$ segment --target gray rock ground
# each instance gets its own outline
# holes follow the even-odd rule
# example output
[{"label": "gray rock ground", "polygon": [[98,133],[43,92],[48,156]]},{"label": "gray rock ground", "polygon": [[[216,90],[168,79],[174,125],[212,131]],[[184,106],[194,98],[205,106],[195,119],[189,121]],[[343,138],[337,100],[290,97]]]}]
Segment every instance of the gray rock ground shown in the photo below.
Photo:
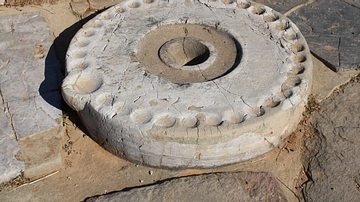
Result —
[{"label": "gray rock ground", "polygon": [[263,3],[288,16],[299,28],[306,39],[313,54],[330,68],[335,71],[342,71],[356,68],[360,63],[360,22],[358,17],[360,14],[360,1],[356,0],[297,0],[293,1],[277,0],[256,0],[256,2]]},{"label": "gray rock ground", "polygon": [[197,176],[180,178],[149,186],[131,189],[101,196],[90,197],[84,201],[88,202],[137,201],[185,201],[183,202],[192,201],[255,201],[276,201],[280,202],[287,201],[273,176],[267,173],[240,172],[238,173],[224,173],[201,175]]},{"label": "gray rock ground", "polygon": [[358,76],[357,81],[349,84],[344,88],[334,93],[326,100],[322,104],[322,109],[314,115],[312,122],[317,133],[315,137],[307,140],[306,145],[315,155],[310,161],[309,168],[310,180],[305,186],[303,191],[305,199],[310,202],[323,201],[360,201],[360,108],[360,76]]}]

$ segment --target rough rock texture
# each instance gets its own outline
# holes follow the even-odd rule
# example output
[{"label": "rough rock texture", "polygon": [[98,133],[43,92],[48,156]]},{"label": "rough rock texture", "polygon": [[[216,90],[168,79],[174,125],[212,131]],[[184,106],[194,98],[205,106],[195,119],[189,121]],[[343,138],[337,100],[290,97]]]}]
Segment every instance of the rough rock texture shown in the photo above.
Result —
[{"label": "rough rock texture", "polygon": [[[18,142],[35,135],[54,128],[59,129],[62,127],[61,121],[62,113],[60,109],[61,97],[58,86],[61,82],[56,71],[48,71],[53,67],[60,64],[51,58],[55,56],[54,52],[49,51],[51,43],[51,37],[48,26],[45,21],[38,12],[19,15],[1,17],[0,24],[2,28],[0,31],[0,46],[2,50],[0,53],[0,88],[1,104],[0,119],[2,126],[0,129],[0,143],[6,145],[0,147],[1,164],[0,165],[1,174],[0,182],[9,180],[19,174],[20,170],[25,170],[25,175],[28,174],[25,169],[29,168],[27,163],[20,163],[13,157],[19,149]],[[52,162],[53,164],[60,163],[60,156],[55,155]],[[55,133],[57,134],[48,134],[48,137],[55,135],[59,141],[62,133]],[[45,141],[41,144],[44,149],[49,146],[49,142]],[[58,145],[58,148],[51,149],[53,155],[62,147]],[[27,156],[31,156],[31,152],[36,150],[28,150]],[[50,84],[49,80],[55,82],[55,86]],[[30,159],[21,159],[31,163]],[[42,164],[40,159],[36,164]],[[37,175],[45,174],[40,171]],[[7,174],[7,171],[12,174]],[[6,148],[13,148],[9,150]]]},{"label": "rough rock texture", "polygon": [[255,0],[258,2],[263,3],[272,7],[280,12],[284,13],[299,27],[307,41],[311,50],[314,55],[322,60],[329,67],[336,71],[348,70],[356,68],[360,63],[360,33],[359,19],[354,16],[359,16],[360,12],[360,2],[356,0],[298,0],[294,1],[276,0]]},{"label": "rough rock texture", "polygon": [[326,100],[322,104],[322,109],[314,115],[313,122],[314,126],[318,133],[316,137],[307,141],[306,146],[316,154],[311,160],[309,166],[310,177],[311,179],[305,186],[303,191],[305,199],[310,202],[325,201],[360,201],[360,115],[360,104],[359,100],[360,96],[360,82],[351,83],[344,89],[334,93]]},{"label": "rough rock texture", "polygon": [[225,173],[211,174],[189,177],[180,178],[171,180],[158,184],[137,188],[130,189],[105,195],[92,197],[85,200],[87,202],[138,201],[210,201],[275,201],[282,202],[287,201],[275,179],[270,173],[240,172],[238,173]]},{"label": "rough rock texture", "polygon": [[255,2],[260,3],[267,5],[271,7],[279,12],[280,12],[283,14],[299,5],[300,5],[304,4],[308,2],[308,0],[290,0],[292,1],[286,0],[254,0]]}]

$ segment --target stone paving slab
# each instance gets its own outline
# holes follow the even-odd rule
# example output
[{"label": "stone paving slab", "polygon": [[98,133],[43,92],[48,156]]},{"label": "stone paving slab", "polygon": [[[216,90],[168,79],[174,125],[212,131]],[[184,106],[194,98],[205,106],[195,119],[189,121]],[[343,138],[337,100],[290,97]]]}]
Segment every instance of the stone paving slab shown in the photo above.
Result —
[{"label": "stone paving slab", "polygon": [[295,7],[299,5],[304,4],[308,2],[308,0],[290,0],[292,1],[286,0],[254,0],[255,2],[270,6],[270,7],[279,12],[284,14],[285,13]]},{"label": "stone paving slab", "polygon": [[[25,167],[24,162],[18,161],[15,157],[19,150],[20,149],[15,138],[10,121],[10,117],[6,110],[8,110],[4,106],[2,101],[2,109],[0,112],[0,182],[7,181],[18,175]],[[3,102],[2,96],[0,91],[0,97]]]},{"label": "stone paving slab", "polygon": [[310,202],[323,201],[360,201],[360,132],[360,104],[359,100],[360,94],[360,75],[357,75],[357,82],[351,82],[343,89],[336,91],[327,99],[322,104],[322,108],[319,112],[315,114],[312,121],[317,133],[315,137],[307,140],[305,146],[313,152],[314,156],[310,158],[309,171],[310,180],[305,186],[303,191],[305,200]]},{"label": "stone paving slab", "polygon": [[287,201],[284,195],[274,177],[268,173],[244,172],[237,173],[223,173],[211,174],[187,177],[169,180],[162,183],[138,188],[129,189],[105,195],[92,197],[85,200],[87,202],[137,201],[185,201],[183,202],[192,201],[266,201],[275,201],[282,202]]},{"label": "stone paving slab", "polygon": [[[28,165],[40,165],[42,161],[32,162],[32,158],[24,159],[26,161],[20,163],[13,156],[20,150],[26,150],[26,143],[24,148],[20,148],[18,143],[36,135],[55,128],[61,129],[62,125],[61,121],[62,113],[60,109],[61,99],[60,91],[56,90],[56,82],[54,87],[52,83],[45,83],[50,79],[44,77],[53,74],[61,82],[60,76],[56,76],[57,72],[50,73],[44,71],[50,67],[49,62],[49,56],[56,54],[48,54],[52,43],[50,31],[44,19],[38,12],[19,15],[0,17],[0,25],[2,28],[0,31],[0,91],[3,109],[0,113],[0,119],[3,126],[0,130],[0,134],[2,145],[8,142],[7,148],[4,146],[0,147],[1,161],[0,166],[1,174],[0,182],[6,181],[14,177],[19,174],[21,170],[25,170],[25,175],[27,175],[27,169],[31,169]],[[55,165],[61,162],[61,157],[57,154],[61,147],[61,142],[58,142],[59,147],[52,149],[53,153],[49,158],[53,160]],[[32,150],[28,150],[27,156],[37,155],[36,148]],[[58,139],[62,134],[60,129],[58,134],[49,134],[49,136]],[[49,147],[48,140],[42,139],[43,148]],[[44,174],[44,172],[39,172],[38,175]],[[26,177],[34,177],[32,174]],[[56,65],[53,60],[52,66]]]},{"label": "stone paving slab", "polygon": [[267,5],[282,13],[287,13],[288,17],[297,25],[306,39],[311,50],[314,55],[322,60],[329,67],[335,71],[342,71],[356,68],[360,63],[360,22],[358,17],[360,14],[360,1],[356,0],[309,0],[311,1],[303,0],[290,1],[280,0],[256,0],[256,1]]}]

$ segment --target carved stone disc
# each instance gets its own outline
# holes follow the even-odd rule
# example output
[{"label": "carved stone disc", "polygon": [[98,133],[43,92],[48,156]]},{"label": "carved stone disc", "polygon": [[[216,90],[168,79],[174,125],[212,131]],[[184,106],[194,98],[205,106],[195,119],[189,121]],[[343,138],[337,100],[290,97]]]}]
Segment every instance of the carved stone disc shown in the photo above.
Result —
[{"label": "carved stone disc", "polygon": [[106,10],[88,22],[74,37],[67,52],[66,71],[67,75],[62,85],[63,95],[67,104],[77,111],[93,139],[106,149],[114,154],[134,162],[159,167],[183,168],[196,167],[213,167],[247,160],[268,152],[292,132],[300,120],[310,87],[312,67],[310,52],[305,40],[297,27],[286,17],[266,6],[249,1],[215,0],[186,1],[138,0],[126,0]]}]

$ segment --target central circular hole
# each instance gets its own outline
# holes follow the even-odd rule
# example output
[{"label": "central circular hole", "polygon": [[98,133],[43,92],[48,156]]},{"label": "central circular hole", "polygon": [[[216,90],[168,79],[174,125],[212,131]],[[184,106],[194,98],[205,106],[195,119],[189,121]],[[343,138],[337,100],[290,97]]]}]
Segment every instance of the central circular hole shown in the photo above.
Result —
[{"label": "central circular hole", "polygon": [[159,56],[162,61],[166,64],[172,66],[191,66],[198,65],[206,61],[210,56],[210,51],[208,47],[202,43],[199,39],[190,37],[179,37],[181,38],[176,38],[166,42],[160,47],[159,52]]}]

